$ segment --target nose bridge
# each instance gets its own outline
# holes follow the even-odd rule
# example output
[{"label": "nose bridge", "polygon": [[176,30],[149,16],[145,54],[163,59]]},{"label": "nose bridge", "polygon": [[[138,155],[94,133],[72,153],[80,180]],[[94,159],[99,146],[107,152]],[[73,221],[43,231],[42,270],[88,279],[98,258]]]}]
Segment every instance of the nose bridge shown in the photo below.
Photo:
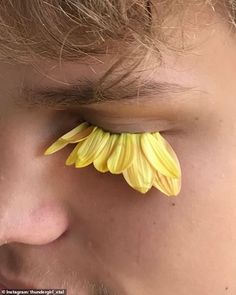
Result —
[{"label": "nose bridge", "polygon": [[30,140],[29,136],[23,136],[19,138],[22,134],[20,130],[14,133],[8,129],[3,132],[3,140],[0,141],[0,149],[3,157],[1,161],[0,172],[0,244],[12,242],[16,242],[39,245],[51,242],[61,236],[67,230],[69,222],[67,209],[64,203],[54,195],[54,190],[49,188],[46,184],[44,175],[46,167],[41,157],[37,157],[34,153],[34,145]]},{"label": "nose bridge", "polygon": [[0,134],[1,138],[0,143],[1,158],[0,173],[0,185],[5,185],[7,181],[13,183],[14,181],[21,182],[27,172],[27,168],[32,156],[30,151],[29,146],[33,149],[32,143],[30,144],[30,134],[27,135],[26,126],[19,124],[20,120],[16,115],[15,121],[10,117],[0,124]]}]

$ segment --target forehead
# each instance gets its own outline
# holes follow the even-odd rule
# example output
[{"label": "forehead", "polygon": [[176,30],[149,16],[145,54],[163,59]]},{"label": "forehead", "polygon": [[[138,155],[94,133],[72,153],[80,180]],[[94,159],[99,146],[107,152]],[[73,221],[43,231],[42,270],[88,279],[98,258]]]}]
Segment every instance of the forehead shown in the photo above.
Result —
[{"label": "forehead", "polygon": [[[26,101],[31,96],[41,104],[42,101],[59,101],[63,98],[68,98],[67,102],[70,104],[72,100],[78,102],[74,97],[80,97],[80,103],[88,102],[87,98],[93,94],[99,81],[103,80],[102,90],[106,89],[106,93],[102,92],[102,96],[113,100],[125,97],[137,98],[137,95],[142,95],[142,91],[151,93],[164,97],[166,93],[173,94],[180,93],[190,88],[194,88],[198,90],[207,92],[207,83],[197,81],[202,72],[202,68],[207,67],[210,60],[208,60],[209,54],[213,47],[219,48],[219,44],[222,34],[217,34],[218,27],[222,25],[209,26],[204,30],[191,28],[193,35],[188,35],[189,40],[194,41],[194,47],[190,50],[185,50],[181,53],[166,49],[161,52],[161,63],[160,60],[160,55],[151,54],[147,54],[137,67],[134,68],[136,55],[123,59],[122,55],[109,53],[90,56],[84,58],[78,62],[53,61],[38,60],[32,64],[20,65],[11,69],[14,74],[20,68],[18,77],[20,86],[18,87],[21,92],[21,96],[26,97]],[[3,77],[7,71],[2,68]],[[214,27],[215,33],[211,34]],[[102,80],[103,75],[107,78]],[[17,93],[18,98],[20,99],[19,93]],[[193,40],[190,36],[194,36]],[[110,72],[109,76],[106,72]],[[51,100],[47,100],[50,96]]]},{"label": "forehead", "polygon": [[1,19],[0,32],[1,36],[0,57],[27,62],[33,59],[37,61],[39,58],[57,61],[76,62],[80,59],[97,54],[103,54],[109,51],[116,53],[119,47],[121,52],[128,53],[138,55],[150,48],[158,52],[163,46],[179,50],[183,48],[181,39],[185,35],[180,32],[183,28],[187,30],[198,23],[209,23],[207,14],[212,14],[213,10],[210,1],[200,0],[196,1],[188,0],[178,1],[170,0],[164,1],[158,0],[150,1],[146,0],[134,1],[117,0],[110,5],[101,5],[95,0],[91,6],[90,1],[57,1],[51,6],[46,0],[41,3],[34,1],[20,5],[3,0],[0,15]]}]

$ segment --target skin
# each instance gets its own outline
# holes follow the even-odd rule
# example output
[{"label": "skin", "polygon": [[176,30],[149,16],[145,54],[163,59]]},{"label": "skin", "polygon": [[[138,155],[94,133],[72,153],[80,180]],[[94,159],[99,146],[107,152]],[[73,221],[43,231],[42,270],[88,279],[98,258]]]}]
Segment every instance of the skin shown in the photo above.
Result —
[{"label": "skin", "polygon": [[[91,66],[83,64],[65,63],[60,70],[57,64],[39,63],[45,74],[41,74],[30,65],[19,65],[1,64],[0,121],[1,135],[0,202],[0,248],[1,274],[6,277],[13,287],[19,287],[14,281],[22,281],[37,288],[68,288],[68,294],[92,295],[79,279],[102,283],[116,294],[209,295],[236,294],[236,274],[236,182],[236,167],[235,148],[236,144],[235,101],[236,88],[235,77],[236,52],[235,37],[231,36],[226,25],[209,12],[212,25],[192,28],[187,42],[196,43],[195,47],[186,54],[169,53],[164,55],[164,65],[154,71],[148,69],[144,74],[158,80],[176,82],[189,86],[195,86],[200,90],[192,94],[177,95],[168,100],[155,101],[155,97],[140,100],[138,107],[136,102],[95,105],[78,110],[80,114],[84,112],[99,125],[118,130],[142,131],[159,128],[176,152],[181,164],[183,177],[181,193],[176,197],[167,197],[154,188],[143,196],[128,186],[121,175],[101,174],[91,166],[81,169],[65,166],[65,161],[73,147],[69,146],[52,155],[43,156],[45,149],[59,137],[77,125],[78,117],[75,112],[36,107],[31,110],[14,104],[14,98],[19,97],[22,85],[33,86],[53,86],[80,77],[97,78],[107,68],[108,62],[105,57],[100,57],[105,63]],[[130,122],[127,117],[132,110],[134,121]],[[120,120],[113,118],[119,108]],[[153,123],[148,123],[149,115]]]}]

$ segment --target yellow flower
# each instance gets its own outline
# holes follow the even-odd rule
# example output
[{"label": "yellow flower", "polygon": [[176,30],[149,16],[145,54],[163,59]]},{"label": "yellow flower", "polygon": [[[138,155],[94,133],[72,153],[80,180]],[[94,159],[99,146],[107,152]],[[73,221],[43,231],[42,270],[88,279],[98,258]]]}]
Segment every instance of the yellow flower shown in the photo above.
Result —
[{"label": "yellow flower", "polygon": [[93,163],[94,167],[102,173],[109,172],[113,174],[122,174],[127,183],[133,188],[143,194],[150,190],[153,186],[158,189],[163,193],[169,196],[175,196],[179,194],[181,187],[181,168],[176,154],[168,142],[163,138],[159,132],[149,133],[133,134],[129,133],[113,134],[104,131],[99,127],[90,125],[86,122],[84,122],[61,137],[48,148],[44,153],[46,155],[54,153],[58,151],[69,144],[77,143],[77,144],[66,160],[66,165],[70,165],[74,164],[76,168],[80,168],[85,167]]}]

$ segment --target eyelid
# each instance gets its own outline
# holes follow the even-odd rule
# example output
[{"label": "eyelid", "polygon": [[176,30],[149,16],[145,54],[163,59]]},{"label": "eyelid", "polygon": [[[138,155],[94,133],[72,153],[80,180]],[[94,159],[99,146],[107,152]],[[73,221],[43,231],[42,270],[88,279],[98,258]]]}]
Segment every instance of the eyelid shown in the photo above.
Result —
[{"label": "eyelid", "polygon": [[133,119],[130,123],[128,118],[127,121],[123,118],[120,119],[120,121],[118,120],[113,121],[111,117],[111,120],[102,118],[100,120],[99,118],[94,120],[94,118],[91,120],[87,120],[85,121],[90,122],[91,125],[97,126],[107,132],[118,134],[125,133],[134,133],[155,132],[164,132],[168,130],[179,129],[180,129],[180,125],[175,122],[171,122],[166,120],[159,120],[157,119],[149,120],[137,118],[133,118]]},{"label": "eyelid", "polygon": [[75,118],[78,117],[78,121],[79,125],[83,120],[91,125],[97,126],[107,132],[112,134],[131,133],[155,132],[165,132],[170,130],[174,130],[181,129],[181,125],[184,122],[179,122],[167,120],[164,120],[156,118],[141,118],[135,117],[129,118],[123,117],[101,116],[97,113],[94,117],[92,113],[86,114],[81,115],[81,112],[70,112],[71,116]]}]

